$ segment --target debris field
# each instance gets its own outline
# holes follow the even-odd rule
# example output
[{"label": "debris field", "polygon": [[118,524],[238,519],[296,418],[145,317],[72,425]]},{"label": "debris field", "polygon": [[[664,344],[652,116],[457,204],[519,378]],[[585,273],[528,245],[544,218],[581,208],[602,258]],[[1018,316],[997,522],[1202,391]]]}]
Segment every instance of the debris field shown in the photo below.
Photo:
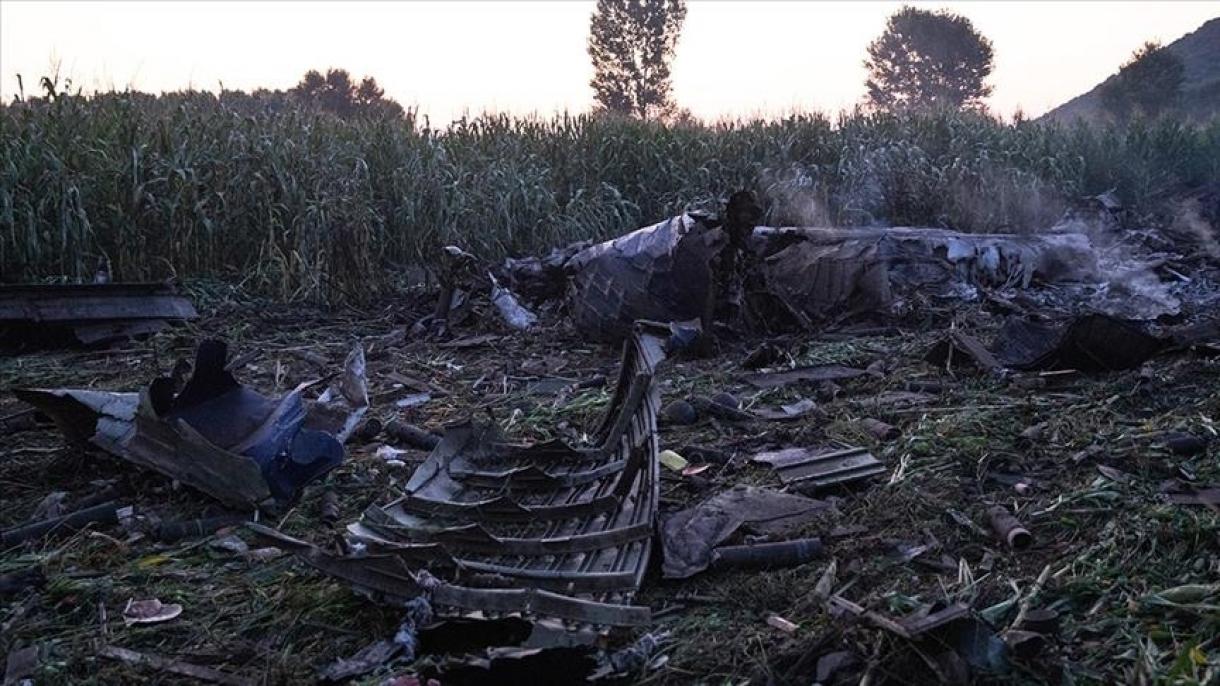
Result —
[{"label": "debris field", "polygon": [[548,259],[512,261],[492,274],[459,248],[447,249],[438,289],[420,287],[366,311],[329,311],[257,301],[215,284],[187,284],[198,318],[108,348],[28,347],[0,361],[0,482],[3,486],[0,624],[8,683],[297,683],[861,683],[1206,683],[1220,675],[1220,333],[1215,316],[1220,268],[1193,254],[1149,259],[1149,248],[1116,268],[1082,231],[1016,238],[913,229],[867,232],[755,228],[749,200],[733,196],[722,224],[688,214],[599,246],[560,249]]}]

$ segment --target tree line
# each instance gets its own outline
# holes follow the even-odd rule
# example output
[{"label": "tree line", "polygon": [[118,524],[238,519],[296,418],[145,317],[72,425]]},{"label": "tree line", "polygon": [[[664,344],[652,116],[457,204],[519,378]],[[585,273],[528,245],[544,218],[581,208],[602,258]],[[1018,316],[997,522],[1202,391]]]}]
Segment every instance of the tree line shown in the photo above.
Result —
[{"label": "tree line", "polygon": [[[883,32],[866,47],[865,66],[867,70],[865,105],[870,110],[893,112],[936,109],[980,109],[993,87],[986,82],[994,67],[994,49],[990,40],[981,34],[967,17],[944,10],[932,11],[904,6],[888,18]],[[672,95],[671,68],[686,15],[686,0],[599,0],[590,21],[588,52],[595,72],[590,83],[598,111],[646,119],[670,119],[682,114]],[[1102,89],[1102,99],[1107,111],[1117,118],[1157,115],[1176,108],[1184,76],[1183,60],[1157,43],[1147,42]],[[355,85],[344,70],[331,70],[324,77],[317,71],[308,72],[293,92],[337,114],[349,114],[375,108],[397,108],[370,77]]]},{"label": "tree line", "polygon": [[[944,10],[930,11],[905,5],[888,18],[883,32],[866,47],[865,108],[874,111],[950,110],[983,109],[983,101],[993,90],[987,81],[994,67],[994,49],[990,40],[981,34],[967,17]],[[594,72],[591,82],[596,111],[644,119],[672,120],[686,115],[672,97],[671,69],[686,15],[686,0],[599,0],[590,21],[588,49]],[[1116,119],[1163,114],[1178,108],[1185,70],[1182,59],[1156,42],[1147,42],[1102,86],[1100,94],[1105,110]],[[332,67],[324,73],[309,69],[296,86],[286,91],[256,91],[256,95],[276,101],[288,99],[344,117],[373,114],[400,117],[406,113],[370,75],[358,81],[346,70]],[[48,98],[55,98],[57,80],[42,79]]]},{"label": "tree line", "polygon": [[[933,11],[904,6],[888,18],[883,33],[867,46],[865,107],[873,110],[891,112],[934,109],[981,109],[983,99],[993,91],[987,80],[995,66],[992,42],[980,33],[966,17],[943,10]],[[599,0],[591,21],[588,51],[596,71],[591,83],[599,110],[644,118],[669,116],[678,110],[671,95],[670,68],[686,13],[685,0]],[[1135,52],[1101,91],[1104,106],[1116,118],[1157,115],[1174,109],[1178,104],[1185,71],[1182,59],[1155,42],[1149,42]]]}]

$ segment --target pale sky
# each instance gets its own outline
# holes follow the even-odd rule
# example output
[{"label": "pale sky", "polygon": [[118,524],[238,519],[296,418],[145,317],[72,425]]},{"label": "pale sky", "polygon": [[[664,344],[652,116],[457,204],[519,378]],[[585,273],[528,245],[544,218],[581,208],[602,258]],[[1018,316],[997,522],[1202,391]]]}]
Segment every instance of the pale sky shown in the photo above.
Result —
[{"label": "pale sky", "polygon": [[[434,124],[444,124],[465,110],[551,114],[557,110],[584,111],[591,106],[591,68],[585,47],[593,1],[535,2],[38,2],[0,0],[0,96],[7,102],[17,91],[16,73],[22,74],[29,93],[57,61],[62,75],[87,90],[130,87],[151,92],[189,88],[290,88],[308,68],[346,67],[355,76],[373,75],[390,96],[431,116]],[[678,104],[705,118],[849,108],[863,97],[865,46],[883,30],[885,18],[902,4],[893,2],[742,2],[690,0],[673,70],[674,93]],[[969,17],[996,49],[991,109],[1006,116],[1020,108],[1033,117],[1093,86],[1112,72],[1146,39],[1171,42],[1220,13],[1220,1],[1204,2],[911,2],[925,8],[945,7]]]}]

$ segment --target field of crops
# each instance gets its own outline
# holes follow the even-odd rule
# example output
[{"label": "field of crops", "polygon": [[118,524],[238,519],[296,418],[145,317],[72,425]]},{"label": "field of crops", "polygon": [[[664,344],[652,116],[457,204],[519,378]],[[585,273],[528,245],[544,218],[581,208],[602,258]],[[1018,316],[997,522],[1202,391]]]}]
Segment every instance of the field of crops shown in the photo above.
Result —
[{"label": "field of crops", "polygon": [[5,281],[90,278],[101,256],[109,257],[115,279],[220,277],[279,300],[362,301],[396,282],[407,265],[428,265],[439,246],[455,242],[487,258],[528,253],[575,240],[611,236],[690,207],[710,206],[738,188],[752,188],[767,200],[769,223],[935,225],[967,230],[1027,231],[1051,224],[1073,198],[1112,189],[1139,214],[1166,213],[1163,201],[1182,188],[1220,177],[1220,120],[1199,128],[1166,120],[1106,128],[1055,128],[1027,122],[1002,123],[978,114],[952,113],[903,117],[850,112],[832,120],[820,115],[797,115],[773,121],[667,125],[586,115],[531,120],[489,115],[437,129],[415,117],[347,119],[303,109],[275,94],[114,93],[88,98],[63,95],[0,106],[0,278]]}]

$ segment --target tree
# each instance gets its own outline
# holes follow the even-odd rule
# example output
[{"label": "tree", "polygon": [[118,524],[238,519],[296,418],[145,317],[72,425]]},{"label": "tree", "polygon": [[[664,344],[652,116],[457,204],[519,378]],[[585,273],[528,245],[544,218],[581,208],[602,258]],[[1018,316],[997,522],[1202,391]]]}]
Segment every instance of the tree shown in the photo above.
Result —
[{"label": "tree", "polygon": [[666,116],[675,110],[671,97],[670,67],[686,12],[685,0],[599,0],[591,21],[588,48],[595,72],[591,83],[598,106],[604,110],[644,118]]},{"label": "tree", "polygon": [[885,31],[868,46],[865,63],[869,76],[866,82],[868,103],[878,109],[890,111],[932,108],[959,108],[977,106],[993,89],[984,82],[992,71],[994,54],[991,42],[975,30],[968,18],[942,10],[935,12],[905,6],[888,18]]},{"label": "tree", "polygon": [[349,73],[343,69],[328,69],[325,79],[325,88],[322,93],[320,102],[323,108],[340,115],[348,115],[353,111],[354,103],[355,86]]},{"label": "tree", "polygon": [[326,81],[322,74],[316,70],[308,70],[294,90],[297,94],[312,99],[317,99],[326,85]]},{"label": "tree", "polygon": [[373,77],[365,77],[356,89],[354,95],[354,99],[357,104],[366,106],[371,105],[383,99],[384,95],[384,89],[380,88],[376,81]]},{"label": "tree", "polygon": [[404,112],[402,107],[393,99],[385,97],[385,93],[373,77],[364,77],[357,86],[349,72],[343,69],[327,69],[325,76],[316,70],[308,70],[300,82],[290,92],[299,98],[325,110],[344,117],[359,113],[375,113],[402,116]]},{"label": "tree", "polygon": [[1118,73],[1102,85],[1101,96],[1106,109],[1117,117],[1125,119],[1135,114],[1154,116],[1173,109],[1179,104],[1185,68],[1182,59],[1156,42],[1149,41],[1133,53],[1130,59],[1122,65]]}]

